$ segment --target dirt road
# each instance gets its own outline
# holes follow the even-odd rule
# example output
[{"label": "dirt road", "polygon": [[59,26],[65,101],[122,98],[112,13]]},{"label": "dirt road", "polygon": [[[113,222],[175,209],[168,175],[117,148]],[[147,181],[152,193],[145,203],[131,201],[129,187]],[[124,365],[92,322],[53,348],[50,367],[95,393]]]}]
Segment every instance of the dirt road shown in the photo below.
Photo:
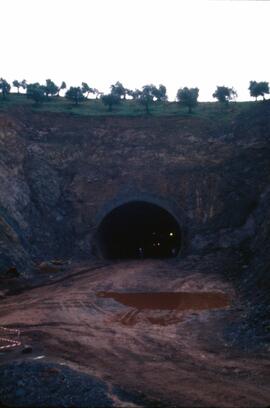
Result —
[{"label": "dirt road", "polygon": [[[16,359],[31,359],[41,355],[47,360],[65,364],[80,371],[93,374],[116,386],[120,386],[129,392],[137,392],[164,403],[178,406],[265,407],[270,404],[270,364],[267,356],[233,348],[225,339],[223,331],[239,318],[239,306],[232,284],[213,272],[206,273],[199,270],[192,272],[181,263],[146,260],[110,264],[95,270],[84,264],[73,266],[73,276],[56,283],[24,292],[18,295],[5,298],[0,304],[0,325],[21,329],[21,343],[33,345],[33,353],[25,356],[16,350],[1,355],[1,363]],[[155,307],[151,307],[151,293],[163,292],[162,298],[155,297]],[[167,308],[168,297],[171,292],[174,299]],[[193,293],[183,297],[181,293]],[[140,293],[139,301],[134,298]]]}]

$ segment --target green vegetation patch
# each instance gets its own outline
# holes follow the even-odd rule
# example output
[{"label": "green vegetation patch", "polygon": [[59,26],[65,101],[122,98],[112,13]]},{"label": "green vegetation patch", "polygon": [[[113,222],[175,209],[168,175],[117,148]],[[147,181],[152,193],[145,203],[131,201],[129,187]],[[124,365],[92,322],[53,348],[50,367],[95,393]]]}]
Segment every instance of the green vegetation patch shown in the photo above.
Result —
[{"label": "green vegetation patch", "polygon": [[[123,100],[118,104],[114,106],[110,112],[100,99],[87,99],[82,103],[76,105],[63,97],[52,97],[39,104],[33,103],[33,100],[27,98],[25,94],[16,94],[10,93],[7,99],[0,98],[0,111],[7,111],[14,108],[27,108],[33,111],[43,112],[69,113],[86,116],[146,116],[145,107],[133,100]],[[157,117],[168,116],[177,116],[200,117],[212,120],[226,121],[241,113],[257,102],[230,102],[227,106],[218,102],[200,102],[190,115],[186,107],[176,102],[160,101],[153,101],[149,107],[149,115]]]}]

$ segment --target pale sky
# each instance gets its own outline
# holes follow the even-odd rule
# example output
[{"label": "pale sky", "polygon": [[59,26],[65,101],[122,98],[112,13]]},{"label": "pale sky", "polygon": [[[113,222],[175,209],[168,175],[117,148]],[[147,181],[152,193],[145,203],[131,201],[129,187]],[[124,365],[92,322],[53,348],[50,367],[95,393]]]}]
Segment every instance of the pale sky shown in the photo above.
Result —
[{"label": "pale sky", "polygon": [[63,80],[69,85],[78,86],[83,81],[102,91],[107,92],[111,84],[119,80],[128,88],[134,89],[150,83],[157,85],[164,84],[167,88],[170,99],[174,100],[178,88],[186,86],[200,88],[199,101],[212,100],[212,95],[217,85],[233,86],[237,91],[241,101],[249,99],[248,85],[250,80],[270,81],[270,37],[269,33],[270,5],[269,1],[137,0],[1,0],[1,22],[0,27],[1,53],[0,76],[10,81],[25,79],[29,82],[44,82],[48,77],[58,84]]}]

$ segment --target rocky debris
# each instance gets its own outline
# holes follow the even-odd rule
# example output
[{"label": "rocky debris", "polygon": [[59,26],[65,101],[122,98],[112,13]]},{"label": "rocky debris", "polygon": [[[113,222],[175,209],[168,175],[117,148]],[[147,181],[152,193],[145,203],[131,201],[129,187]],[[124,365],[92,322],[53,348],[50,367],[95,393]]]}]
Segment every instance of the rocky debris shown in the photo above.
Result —
[{"label": "rocky debris", "polygon": [[85,408],[94,407],[109,407],[113,406],[113,402],[108,393],[108,387],[106,383],[92,376],[77,372],[65,366],[51,363],[44,363],[32,361],[16,362],[1,366],[0,375],[0,402],[1,406],[16,407],[62,408],[67,407]]},{"label": "rocky debris", "polygon": [[41,272],[48,273],[57,273],[62,269],[57,266],[61,264],[56,264],[53,262],[47,261],[43,261],[45,262],[41,262],[38,266],[38,268]]},{"label": "rocky debris", "polygon": [[33,349],[31,345],[25,345],[22,350],[23,355],[24,354],[27,354],[32,353]]},{"label": "rocky debris", "polygon": [[0,274],[0,284],[1,288],[0,295],[0,299],[10,295],[18,293],[29,285],[28,281],[29,282],[31,282],[31,280],[27,280],[26,278],[22,277],[14,277],[10,278],[5,276],[5,275],[1,276]]},{"label": "rocky debris", "polygon": [[20,276],[18,271],[16,267],[14,266],[12,266],[6,271],[5,276],[8,278],[18,278]]},{"label": "rocky debris", "polygon": [[6,290],[0,290],[0,300],[5,298],[6,295],[8,291],[8,289],[4,289]]},{"label": "rocky debris", "polygon": [[[6,276],[5,275],[7,270],[10,268],[11,264],[9,257],[8,258],[4,251],[1,251],[0,254],[0,277]],[[3,233],[0,227],[0,234],[2,235]],[[1,246],[3,241],[1,239]]]},{"label": "rocky debris", "polygon": [[50,261],[53,265],[63,265],[69,262],[63,259],[54,259]]}]

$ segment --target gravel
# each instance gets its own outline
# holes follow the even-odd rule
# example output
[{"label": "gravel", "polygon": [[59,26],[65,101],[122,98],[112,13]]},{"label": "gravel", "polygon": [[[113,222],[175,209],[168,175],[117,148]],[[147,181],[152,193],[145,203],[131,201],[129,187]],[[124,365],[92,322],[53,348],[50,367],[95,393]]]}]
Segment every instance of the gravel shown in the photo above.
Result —
[{"label": "gravel", "polygon": [[108,395],[108,387],[104,382],[94,377],[81,373],[59,364],[35,362],[31,361],[25,362],[15,362],[0,366],[0,406],[13,407],[54,408],[71,407],[81,408],[98,407],[109,407],[113,406],[113,401]]}]

